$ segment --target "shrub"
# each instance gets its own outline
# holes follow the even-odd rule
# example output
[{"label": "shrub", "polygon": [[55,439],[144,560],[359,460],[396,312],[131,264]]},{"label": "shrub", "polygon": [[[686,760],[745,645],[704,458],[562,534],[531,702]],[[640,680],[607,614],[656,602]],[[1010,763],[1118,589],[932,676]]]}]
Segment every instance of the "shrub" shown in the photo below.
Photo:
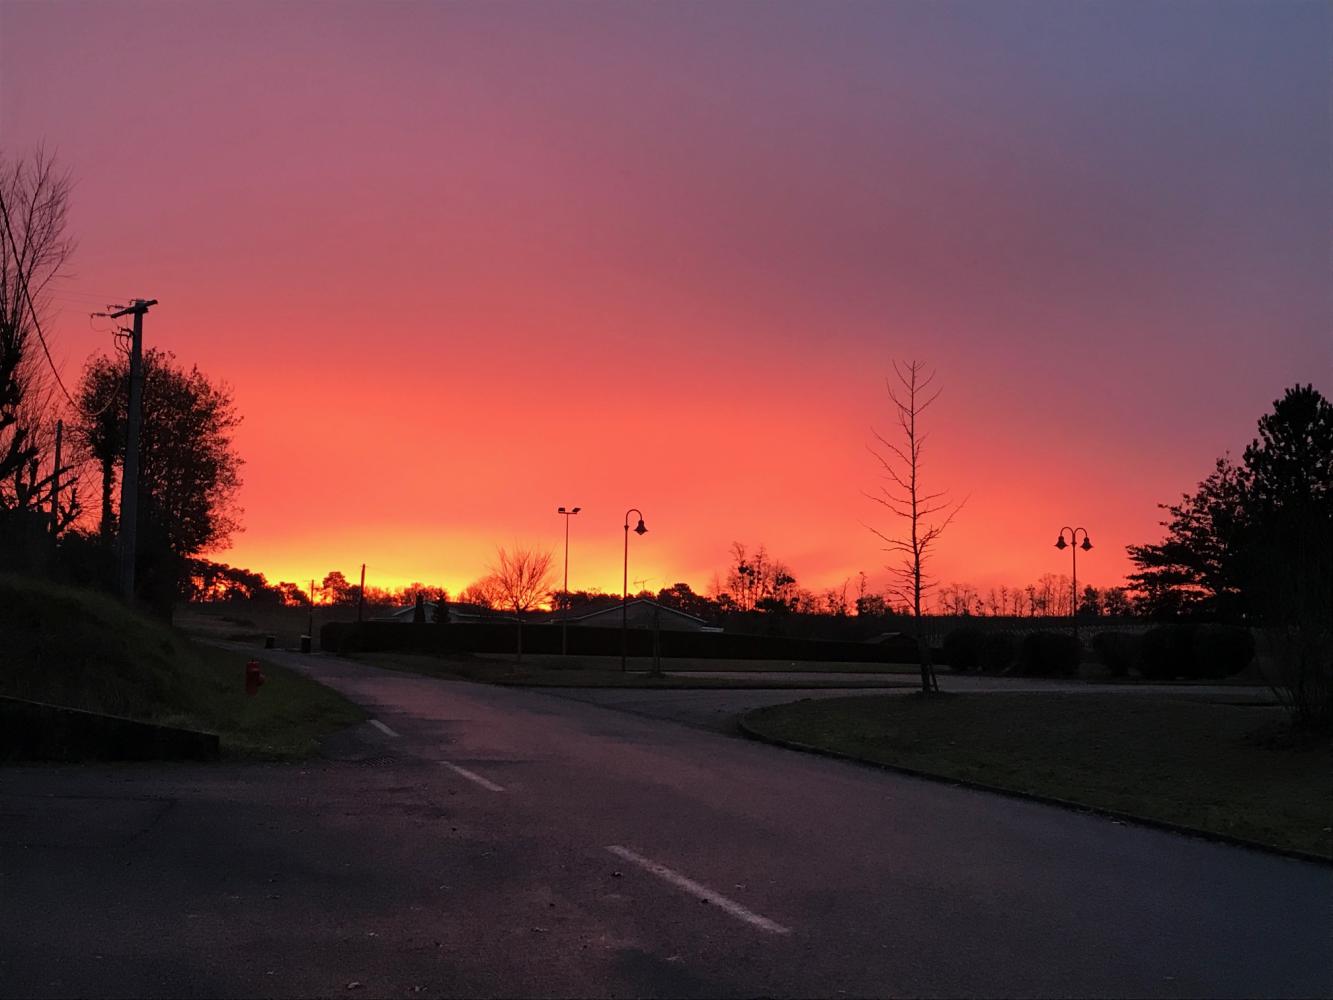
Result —
[{"label": "shrub", "polygon": [[1192,655],[1193,676],[1208,678],[1221,678],[1233,676],[1244,670],[1253,660],[1255,653],[1255,639],[1249,629],[1237,626],[1219,625],[1200,625],[1193,635]]},{"label": "shrub", "polygon": [[955,671],[963,672],[978,669],[981,662],[981,648],[984,637],[982,630],[973,626],[965,626],[950,631],[945,637],[942,644],[942,658]]},{"label": "shrub", "polygon": [[979,651],[979,664],[982,671],[989,673],[1002,673],[1014,665],[1018,652],[1018,643],[1013,635],[1005,631],[991,630],[983,634]]},{"label": "shrub", "polygon": [[1028,676],[1071,676],[1076,674],[1081,660],[1081,645],[1071,634],[1061,632],[1038,631],[1024,636],[1019,652],[1019,671]]},{"label": "shrub", "polygon": [[1113,677],[1126,677],[1132,668],[1138,668],[1140,664],[1142,637],[1134,633],[1116,632],[1099,632],[1093,636],[1092,646],[1100,662],[1108,668]]},{"label": "shrub", "polygon": [[1193,677],[1197,675],[1194,659],[1193,638],[1198,626],[1190,624],[1173,624],[1158,626],[1149,630],[1142,636],[1140,666],[1143,677],[1150,679],[1169,679],[1177,677]]}]

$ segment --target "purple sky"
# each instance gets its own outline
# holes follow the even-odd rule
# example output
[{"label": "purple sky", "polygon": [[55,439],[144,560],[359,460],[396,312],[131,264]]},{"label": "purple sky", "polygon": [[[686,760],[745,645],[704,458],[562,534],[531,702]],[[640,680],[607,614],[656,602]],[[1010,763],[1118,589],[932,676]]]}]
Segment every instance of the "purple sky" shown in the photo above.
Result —
[{"label": "purple sky", "polygon": [[1081,568],[1094,583],[1114,584],[1126,569],[1123,545],[1157,537],[1158,504],[1193,486],[1223,450],[1240,451],[1272,400],[1297,379],[1330,391],[1330,13],[1323,3],[400,3],[0,3],[0,132],[8,156],[45,142],[78,179],[71,221],[81,246],[50,322],[68,376],[110,338],[88,326],[89,306],[136,295],[159,297],[148,339],[233,385],[244,414],[246,531],[223,557],[291,580],[368,562],[381,580],[432,579],[458,586],[481,574],[496,542],[559,540],[558,503],[585,506],[574,586],[619,587],[620,515],[636,504],[656,529],[636,549],[637,577],[704,584],[734,538],[767,543],[807,585],[823,586],[863,569],[883,579],[863,490],[875,487],[868,428],[889,426],[881,385],[891,359],[918,356],[938,367],[946,392],[933,414],[929,475],[971,501],[939,550],[940,575],[986,586],[1068,569],[1049,545],[1061,524],[1085,523],[1099,547]]}]

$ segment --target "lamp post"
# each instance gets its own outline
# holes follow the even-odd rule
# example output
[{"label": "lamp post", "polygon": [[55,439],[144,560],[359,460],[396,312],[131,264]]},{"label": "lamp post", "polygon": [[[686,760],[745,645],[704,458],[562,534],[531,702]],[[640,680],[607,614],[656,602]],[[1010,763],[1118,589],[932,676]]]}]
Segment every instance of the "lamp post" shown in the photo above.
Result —
[{"label": "lamp post", "polygon": [[638,514],[638,521],[633,530],[641,536],[647,532],[642,513],[636,508],[632,508],[625,513],[624,528],[624,552],[622,594],[622,674],[627,668],[627,622],[628,578],[628,535],[630,531],[630,514]]},{"label": "lamp post", "polygon": [[[1077,575],[1077,553],[1080,548],[1087,552],[1093,547],[1086,529],[1081,527],[1073,528],[1066,526],[1060,532],[1055,547],[1060,550],[1070,547],[1072,558],[1072,572],[1071,615],[1074,637],[1078,641],[1078,624],[1077,620],[1078,604]],[[1078,544],[1078,535],[1081,531],[1083,536],[1082,544]],[[1065,532],[1069,532],[1069,542],[1065,538]]]},{"label": "lamp post", "polygon": [[569,509],[561,505],[557,512],[565,518],[565,539],[563,584],[561,597],[562,611],[562,656],[567,654],[568,587],[569,524],[570,517],[577,514],[581,511],[581,507],[575,506]]}]

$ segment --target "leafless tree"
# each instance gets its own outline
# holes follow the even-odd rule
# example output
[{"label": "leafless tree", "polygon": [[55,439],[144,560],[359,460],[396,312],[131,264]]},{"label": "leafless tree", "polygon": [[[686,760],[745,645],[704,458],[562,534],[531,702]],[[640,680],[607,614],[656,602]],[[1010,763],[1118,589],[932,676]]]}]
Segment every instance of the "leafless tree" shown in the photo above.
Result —
[{"label": "leafless tree", "polygon": [[501,546],[497,551],[497,560],[491,571],[491,578],[501,606],[514,613],[517,623],[517,639],[516,660],[522,660],[522,615],[540,605],[547,597],[553,587],[552,552],[541,552],[515,545],[510,551]]},{"label": "leafless tree", "polygon": [[33,510],[47,499],[53,470],[44,459],[43,438],[49,436],[55,418],[51,366],[41,323],[51,283],[61,276],[75,246],[65,231],[71,180],[56,169],[53,156],[39,151],[26,159],[9,159],[0,154],[0,511]]},{"label": "leafless tree", "polygon": [[926,435],[919,426],[922,415],[938,398],[941,390],[932,387],[936,375],[917,360],[893,363],[894,377],[885,381],[898,429],[893,439],[873,430],[877,445],[869,449],[880,465],[882,482],[878,492],[865,494],[905,524],[900,534],[890,534],[868,525],[871,531],[885,543],[884,550],[899,559],[887,567],[895,577],[889,593],[908,605],[913,615],[923,693],[938,690],[929,647],[923,628],[923,597],[936,585],[925,569],[933,547],[966,501],[951,504],[946,492],[926,490],[922,481],[922,455]]}]

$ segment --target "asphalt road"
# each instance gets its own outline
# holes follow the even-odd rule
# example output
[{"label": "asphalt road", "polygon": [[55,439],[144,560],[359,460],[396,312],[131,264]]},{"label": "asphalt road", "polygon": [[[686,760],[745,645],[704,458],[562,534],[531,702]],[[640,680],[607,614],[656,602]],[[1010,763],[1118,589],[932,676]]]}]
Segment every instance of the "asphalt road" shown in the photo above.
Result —
[{"label": "asphalt road", "polygon": [[796,753],[541,692],[486,687],[389,672],[325,657],[288,657],[371,708],[376,720],[331,740],[327,758],[305,766],[169,765],[81,768],[13,768],[0,771],[0,992],[7,996],[492,995],[519,996],[849,996],[924,995],[1307,996],[1333,994],[1333,869]]}]

